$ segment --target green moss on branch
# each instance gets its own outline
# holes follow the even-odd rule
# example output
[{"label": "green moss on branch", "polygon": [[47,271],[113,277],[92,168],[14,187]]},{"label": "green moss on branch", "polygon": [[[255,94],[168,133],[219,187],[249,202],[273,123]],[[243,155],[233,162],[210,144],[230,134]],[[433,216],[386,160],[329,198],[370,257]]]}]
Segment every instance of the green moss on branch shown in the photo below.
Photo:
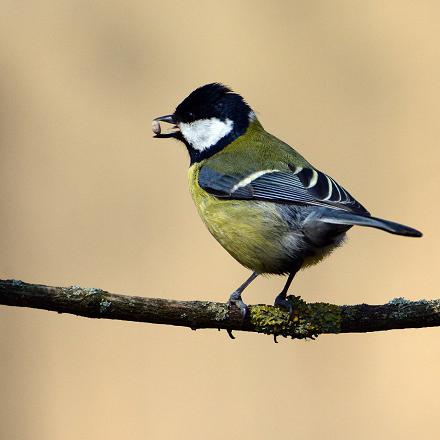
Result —
[{"label": "green moss on branch", "polygon": [[225,329],[229,331],[238,330],[290,337],[297,339],[314,338],[321,334],[378,331],[396,329],[440,326],[440,300],[428,300],[410,301],[403,298],[397,298],[383,305],[371,305],[363,304],[348,306],[341,306],[324,303],[307,303],[299,297],[289,296],[295,311],[291,322],[286,312],[268,305],[258,305],[250,306],[250,316],[243,321],[240,311],[237,307],[228,309],[227,304],[203,301],[177,301],[165,299],[113,294],[96,288],[83,288],[78,286],[64,287],[56,287],[26,283],[15,280],[0,280],[0,304],[10,306],[40,309],[99,319],[113,319],[188,327],[192,329],[209,328]]},{"label": "green moss on branch", "polygon": [[275,307],[264,305],[259,305],[251,307],[251,322],[257,332],[278,336],[291,337],[296,339],[315,338],[320,334],[325,333],[339,333],[341,328],[341,311],[339,306],[325,303],[318,303],[308,304],[298,296],[289,296],[288,298],[294,308],[294,312],[293,319],[289,321],[287,312]]}]

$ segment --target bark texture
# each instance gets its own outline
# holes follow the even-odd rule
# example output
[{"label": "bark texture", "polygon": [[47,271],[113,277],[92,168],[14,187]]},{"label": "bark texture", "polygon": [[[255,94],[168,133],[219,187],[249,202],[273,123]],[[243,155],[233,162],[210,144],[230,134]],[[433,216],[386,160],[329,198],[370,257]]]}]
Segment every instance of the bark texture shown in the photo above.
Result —
[{"label": "bark texture", "polygon": [[396,298],[383,305],[336,305],[324,303],[306,303],[300,297],[289,296],[295,310],[293,319],[288,321],[286,312],[268,305],[251,305],[249,316],[243,321],[238,308],[228,309],[227,304],[204,301],[182,301],[115,294],[95,288],[84,288],[77,286],[57,287],[35,284],[30,284],[15,280],[0,280],[0,305],[25,307],[72,314],[89,318],[112,319],[188,327],[192,329],[214,328],[227,330],[232,335],[232,330],[264,333],[300,339],[307,338],[314,338],[320,334],[368,332],[409,328],[431,327],[440,325],[440,300],[428,300],[410,301],[403,298]]}]

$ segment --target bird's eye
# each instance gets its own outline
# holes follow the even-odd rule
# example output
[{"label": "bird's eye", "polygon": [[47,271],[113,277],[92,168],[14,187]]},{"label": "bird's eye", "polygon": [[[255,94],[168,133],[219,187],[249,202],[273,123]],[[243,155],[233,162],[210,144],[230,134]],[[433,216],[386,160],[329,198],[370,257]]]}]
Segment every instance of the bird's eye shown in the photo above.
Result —
[{"label": "bird's eye", "polygon": [[195,118],[195,116],[193,112],[188,112],[187,116],[190,121],[193,121]]}]

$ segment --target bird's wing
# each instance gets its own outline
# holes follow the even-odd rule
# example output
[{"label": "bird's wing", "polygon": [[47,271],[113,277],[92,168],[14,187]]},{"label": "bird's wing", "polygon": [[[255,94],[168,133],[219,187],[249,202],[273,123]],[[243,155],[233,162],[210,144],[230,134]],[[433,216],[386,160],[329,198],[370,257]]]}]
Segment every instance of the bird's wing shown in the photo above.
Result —
[{"label": "bird's wing", "polygon": [[362,215],[369,215],[368,211],[358,202],[341,186],[336,183],[332,178],[310,166],[297,166],[289,164],[287,169],[280,170],[275,168],[249,171],[236,174],[231,172],[221,172],[210,167],[209,162],[201,167],[198,178],[199,185],[207,192],[219,198],[230,199],[253,200],[269,201],[281,203],[313,205],[347,211]]}]

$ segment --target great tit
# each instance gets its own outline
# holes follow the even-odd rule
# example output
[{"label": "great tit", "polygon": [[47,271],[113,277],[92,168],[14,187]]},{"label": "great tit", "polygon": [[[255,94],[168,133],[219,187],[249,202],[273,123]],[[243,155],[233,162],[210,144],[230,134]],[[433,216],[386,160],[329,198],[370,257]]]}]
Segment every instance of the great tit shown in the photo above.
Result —
[{"label": "great tit", "polygon": [[[212,235],[240,264],[253,271],[252,275],[231,294],[228,303],[238,305],[244,318],[248,309],[241,297],[243,290],[260,274],[289,275],[282,291],[275,297],[275,305],[287,310],[291,319],[293,311],[291,303],[287,299],[287,293],[294,276],[300,269],[317,263],[343,243],[347,232],[353,225],[372,227],[394,234],[412,237],[422,237],[421,232],[398,223],[374,217],[341,186],[334,179],[315,168],[294,149],[265,130],[250,107],[240,95],[220,83],[212,83],[197,88],[177,106],[173,114],[156,118],[152,123],[156,138],[174,138],[184,143],[190,156],[189,188],[199,214]],[[174,124],[173,131],[161,133],[160,121]]]}]

